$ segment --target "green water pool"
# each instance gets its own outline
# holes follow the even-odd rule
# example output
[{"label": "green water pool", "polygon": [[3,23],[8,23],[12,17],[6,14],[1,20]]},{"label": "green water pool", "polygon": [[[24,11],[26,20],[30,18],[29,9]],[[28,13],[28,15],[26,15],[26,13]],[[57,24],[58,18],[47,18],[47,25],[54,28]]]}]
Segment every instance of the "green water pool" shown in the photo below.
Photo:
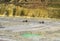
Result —
[{"label": "green water pool", "polygon": [[20,36],[27,38],[32,37],[42,36],[40,35],[42,34],[35,34],[25,33]]}]

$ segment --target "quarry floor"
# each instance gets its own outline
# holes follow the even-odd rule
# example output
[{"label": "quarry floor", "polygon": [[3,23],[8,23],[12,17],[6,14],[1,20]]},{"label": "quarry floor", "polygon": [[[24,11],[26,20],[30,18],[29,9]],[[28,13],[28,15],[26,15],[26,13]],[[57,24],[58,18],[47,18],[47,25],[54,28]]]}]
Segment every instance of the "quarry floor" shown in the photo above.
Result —
[{"label": "quarry floor", "polygon": [[[14,17],[16,18],[10,17],[0,17],[0,40],[3,41],[60,41],[60,20],[54,19],[49,19],[35,18],[20,18]],[[21,34],[25,34],[23,33],[36,34],[42,34],[38,36],[33,36],[28,38],[26,37],[21,36]]]}]

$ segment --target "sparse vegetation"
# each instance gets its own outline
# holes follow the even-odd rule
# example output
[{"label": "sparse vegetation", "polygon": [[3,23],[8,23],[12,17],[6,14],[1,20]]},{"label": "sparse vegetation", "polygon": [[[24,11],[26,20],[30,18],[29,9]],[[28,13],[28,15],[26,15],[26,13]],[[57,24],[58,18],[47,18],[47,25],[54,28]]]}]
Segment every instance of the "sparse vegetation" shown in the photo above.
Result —
[{"label": "sparse vegetation", "polygon": [[[16,4],[14,3],[14,4],[4,4],[2,3],[0,4],[0,15],[4,15],[5,14],[5,16],[7,15],[8,16],[12,15],[12,16],[29,16],[29,17],[43,17],[43,18],[60,18],[59,14],[60,15],[60,10],[49,10],[48,12],[47,9],[43,7],[42,8],[35,8],[36,9],[26,8],[23,6],[23,4],[21,4],[20,5],[19,4],[17,5],[17,3]],[[49,4],[47,5],[47,8],[50,8],[51,7],[51,8],[60,8],[60,4]],[[12,0],[12,2],[25,2],[26,1],[26,2],[29,2],[26,0],[25,1],[22,1],[22,0],[20,1],[20,0],[18,0],[17,1],[16,0],[14,1],[14,0]],[[49,0],[50,2],[60,2],[60,0],[57,0],[57,1],[56,0]],[[8,0],[6,2],[11,2],[11,0]],[[41,0],[42,2],[45,2],[45,0]],[[5,14],[6,10],[8,10],[7,13]],[[1,1],[2,2],[5,0]],[[20,7],[21,5],[22,7]],[[25,4],[26,5],[26,4]],[[29,5],[30,6],[30,5]],[[34,8],[34,7],[33,7]],[[48,13],[49,12],[49,13]]]},{"label": "sparse vegetation", "polygon": [[59,8],[60,8],[60,4],[48,4],[48,7]]},{"label": "sparse vegetation", "polygon": [[21,12],[20,16],[25,16],[24,11],[25,10],[21,10]]},{"label": "sparse vegetation", "polygon": [[58,18],[59,20],[60,16],[60,10],[50,10],[49,13],[49,17],[52,18]]}]

